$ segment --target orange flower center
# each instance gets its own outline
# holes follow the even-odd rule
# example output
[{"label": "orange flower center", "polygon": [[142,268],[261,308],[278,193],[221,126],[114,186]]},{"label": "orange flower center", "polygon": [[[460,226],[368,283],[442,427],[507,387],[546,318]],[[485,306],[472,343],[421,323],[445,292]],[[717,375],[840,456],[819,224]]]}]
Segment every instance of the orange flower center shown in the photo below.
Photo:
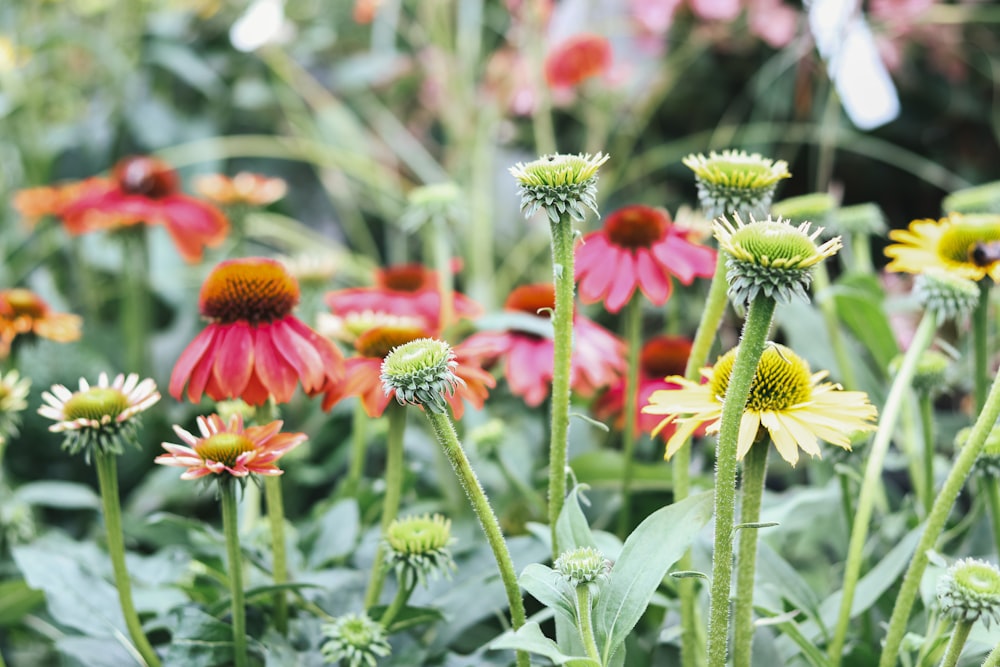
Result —
[{"label": "orange flower center", "polygon": [[114,419],[128,408],[129,404],[128,398],[121,392],[115,389],[102,387],[93,387],[85,391],[75,393],[64,405],[63,410],[65,417],[69,420],[84,419],[100,421]]},{"label": "orange flower center", "polygon": [[671,375],[683,375],[691,348],[691,342],[682,337],[672,336],[662,336],[651,339],[643,347],[640,357],[640,364],[643,371],[647,376],[661,379]]},{"label": "orange flower center", "polygon": [[256,448],[254,442],[243,434],[223,432],[215,434],[198,442],[194,447],[197,454],[205,461],[219,462],[229,467],[234,466],[239,456],[246,452],[252,451]]},{"label": "orange flower center", "polygon": [[545,317],[550,315],[545,309],[555,309],[555,293],[553,284],[543,283],[542,284],[524,285],[516,288],[510,293],[505,302],[505,309],[525,312],[531,314]]},{"label": "orange flower center", "polygon": [[256,325],[276,321],[288,315],[299,301],[299,287],[294,279],[279,262],[263,258],[248,258],[221,262],[203,283],[200,298],[201,314],[223,324],[227,324],[241,321]]},{"label": "orange flower center", "polygon": [[5,306],[4,310],[6,315],[14,317],[29,317],[35,319],[39,319],[45,316],[47,311],[47,307],[43,301],[33,292],[29,290],[21,288],[16,288],[5,291],[2,297]]},{"label": "orange flower center", "polygon": [[606,233],[611,242],[621,247],[632,249],[643,248],[648,248],[663,238],[670,223],[669,215],[662,211],[651,207],[635,205],[623,208],[608,217],[605,226]]},{"label": "orange flower center", "polygon": [[145,196],[154,199],[158,199],[175,194],[179,191],[179,182],[176,172],[163,161],[148,157],[129,157],[118,162],[113,171],[113,177],[123,192],[128,194]]},{"label": "orange flower center", "polygon": [[355,348],[363,357],[384,359],[394,348],[414,340],[427,337],[427,332],[419,327],[403,325],[383,325],[370,329],[359,336],[354,343]]},{"label": "orange flower center", "polygon": [[376,273],[376,283],[378,287],[403,292],[415,292],[425,289],[433,289],[435,286],[434,273],[420,264],[407,264],[383,269]]}]

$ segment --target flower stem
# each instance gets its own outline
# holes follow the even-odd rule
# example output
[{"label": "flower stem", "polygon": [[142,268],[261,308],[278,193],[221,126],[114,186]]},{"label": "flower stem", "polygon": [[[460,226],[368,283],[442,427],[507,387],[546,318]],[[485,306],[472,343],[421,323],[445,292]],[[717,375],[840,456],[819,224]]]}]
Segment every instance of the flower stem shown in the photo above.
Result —
[{"label": "flower stem", "polygon": [[984,279],[979,281],[980,293],[979,299],[973,314],[973,360],[975,409],[977,414],[981,411],[985,402],[988,388],[988,370],[990,366],[989,359],[988,342],[989,334],[988,329],[989,291],[994,281]]},{"label": "flower stem", "polygon": [[112,565],[114,579],[123,615],[130,635],[138,651],[149,667],[158,667],[161,663],[144,632],[132,598],[131,583],[126,565],[124,539],[122,528],[122,515],[120,506],[116,456],[108,453],[97,447],[94,452],[105,525],[108,550]]},{"label": "flower stem", "polygon": [[[734,627],[733,667],[750,667],[753,627],[753,601],[755,568],[758,542],[758,528],[740,528],[737,562],[737,576]],[[757,523],[760,518],[760,509],[765,486],[767,459],[770,443],[766,440],[752,444],[743,462],[740,524]]]},{"label": "flower stem", "polygon": [[566,468],[567,464],[570,394],[570,378],[574,309],[574,229],[569,214],[563,214],[559,221],[550,223],[552,242],[552,255],[555,289],[555,306],[552,318],[554,337],[554,348],[552,382],[551,444],[550,448],[548,500],[553,559],[561,552],[557,543],[556,526],[566,493]]},{"label": "flower stem", "polygon": [[937,317],[930,311],[926,311],[921,321],[892,384],[881,414],[877,431],[871,445],[852,525],[845,568],[841,603],[837,622],[828,652],[832,667],[837,667],[840,663],[848,629],[855,590],[860,576],[864,549],[875,499],[880,488],[884,461],[896,424],[920,357],[930,344],[937,329]]},{"label": "flower stem", "polygon": [[619,515],[618,534],[623,539],[628,533],[630,521],[631,486],[634,474],[634,461],[637,436],[636,431],[636,413],[637,409],[641,347],[642,314],[641,301],[634,295],[625,306],[625,337],[628,355],[625,391],[623,445],[622,507]]},{"label": "flower stem", "polygon": [[593,630],[591,616],[591,607],[592,603],[590,591],[588,584],[583,584],[576,587],[576,600],[578,627],[588,657],[600,664],[601,664],[601,659],[599,650],[597,646]]},{"label": "flower stem", "polygon": [[813,274],[814,285],[813,292],[816,296],[816,301],[824,320],[832,351],[836,360],[839,377],[841,384],[848,389],[857,389],[857,384],[853,366],[841,332],[835,304],[830,289],[831,285],[829,275],[825,263],[820,262],[815,268]]},{"label": "flower stem", "polygon": [[[433,429],[436,437],[453,468],[468,498],[485,534],[497,564],[509,603],[512,625],[515,630],[524,625],[526,619],[524,607],[513,563],[499,524],[482,487],[469,462],[458,440],[452,421],[447,415],[425,410],[425,414]],[[526,667],[531,664],[528,655],[525,651],[517,651],[517,667]]]},{"label": "flower stem", "polygon": [[358,400],[352,416],[351,447],[350,460],[347,475],[343,487],[344,497],[353,496],[358,492],[364,472],[367,448],[367,426],[370,419],[365,412],[363,404]]},{"label": "flower stem", "polygon": [[985,445],[987,437],[1000,414],[1000,376],[996,376],[988,394],[982,411],[977,418],[967,442],[958,455],[933,505],[924,527],[924,531],[905,575],[889,621],[889,627],[879,667],[894,667],[912,607],[919,589],[920,581],[929,561],[928,554],[939,538],[956,499],[971,471],[976,459]]},{"label": "flower stem", "polygon": [[230,578],[234,658],[236,667],[248,667],[246,636],[244,595],[243,591],[242,556],[239,542],[236,489],[235,479],[221,478],[220,483],[220,490],[222,505],[222,519],[227,548],[227,558]]},{"label": "flower stem", "polygon": [[854,271],[864,275],[874,275],[874,265],[871,254],[870,235],[862,232],[856,232],[851,234],[850,242],[854,263]]},{"label": "flower stem", "polygon": [[149,257],[146,231],[143,225],[137,225],[121,232],[123,240],[123,262],[127,278],[122,281],[122,315],[125,361],[128,368],[143,375],[148,367],[146,352],[151,312],[148,284],[148,261]]},{"label": "flower stem", "polygon": [[[264,480],[265,497],[270,528],[272,555],[272,576],[274,584],[279,586],[288,582],[285,530],[285,520],[282,491],[282,476],[266,476]],[[285,590],[278,590],[274,596],[275,629],[283,636],[287,634],[288,624],[288,608]]]},{"label": "flower stem", "polygon": [[[726,255],[718,252],[716,267],[685,369],[685,378],[698,382],[701,368],[707,364],[709,354],[727,305]],[[703,664],[703,645],[699,640],[699,611],[695,594],[696,579],[692,578],[682,578],[677,581],[681,612],[681,667],[693,667]],[[682,446],[672,458],[672,473],[675,503],[687,497],[690,489],[691,446]],[[690,570],[692,566],[692,555],[689,547],[676,566],[678,570]]]},{"label": "flower stem", "polygon": [[956,667],[960,656],[972,628],[974,622],[966,621],[957,621],[948,644],[944,658],[942,660],[940,667]]},{"label": "flower stem", "polygon": [[982,667],[1000,667],[1000,643],[998,643],[992,650],[984,661]]},{"label": "flower stem", "polygon": [[981,476],[979,480],[979,489],[986,499],[987,503],[987,510],[990,517],[996,547],[1000,554],[1000,483],[994,478]]},{"label": "flower stem", "polygon": [[399,585],[395,596],[392,602],[386,609],[379,622],[387,632],[392,622],[405,605],[412,594],[416,584],[415,580],[409,584],[403,581],[399,581]]},{"label": "flower stem", "polygon": [[[392,401],[387,408],[388,421],[387,452],[385,476],[386,488],[382,506],[381,529],[383,536],[390,524],[397,518],[402,492],[404,473],[404,457],[403,438],[406,420],[406,409]],[[385,545],[380,541],[377,548],[365,600],[365,608],[371,608],[377,604],[383,588],[387,569],[384,561]]]},{"label": "flower stem", "polygon": [[[934,483],[933,464],[935,451],[934,442],[933,402],[928,392],[922,392],[918,399],[923,438],[923,502],[925,513],[929,513],[933,503],[934,493]],[[921,485],[917,485],[919,489]]]},{"label": "flower stem", "polygon": [[732,576],[733,537],[735,510],[735,494],[737,463],[736,456],[741,421],[757,366],[764,350],[776,303],[772,297],[760,296],[750,303],[723,405],[717,450],[715,484],[715,527],[708,635],[708,665],[722,667],[726,662]]}]

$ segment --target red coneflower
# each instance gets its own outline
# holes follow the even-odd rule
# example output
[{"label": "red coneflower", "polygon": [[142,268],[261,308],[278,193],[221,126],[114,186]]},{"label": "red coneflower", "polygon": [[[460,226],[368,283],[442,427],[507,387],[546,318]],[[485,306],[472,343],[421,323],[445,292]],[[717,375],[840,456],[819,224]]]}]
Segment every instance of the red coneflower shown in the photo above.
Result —
[{"label": "red coneflower", "polygon": [[264,258],[245,258],[224,261],[215,268],[203,284],[199,299],[199,312],[211,322],[184,350],[173,370],[169,387],[170,394],[179,400],[187,384],[187,399],[197,403],[205,393],[214,400],[239,398],[251,405],[262,405],[271,395],[279,404],[289,401],[298,383],[308,395],[312,396],[327,390],[343,377],[343,358],[333,343],[318,334],[291,314],[299,299],[299,286],[279,262]]},{"label": "red coneflower", "polygon": [[8,357],[13,340],[19,335],[33,335],[58,342],[70,342],[78,340],[81,335],[81,319],[78,315],[53,312],[46,302],[30,290],[22,288],[0,290],[0,359]]},{"label": "red coneflower", "polygon": [[607,72],[611,66],[612,52],[610,42],[603,36],[590,33],[580,33],[562,42],[552,49],[546,57],[544,66],[547,83],[554,88],[571,88],[592,77],[601,75]]},{"label": "red coneflower", "polygon": [[[551,338],[530,331],[514,329],[500,332],[478,332],[467,339],[455,350],[469,358],[482,360],[487,366],[505,357],[504,373],[512,393],[521,397],[530,406],[540,405],[549,393],[552,380],[554,346]],[[570,383],[573,390],[582,395],[586,396],[618,379],[625,367],[623,344],[618,338],[599,325],[577,313],[574,317],[573,329],[574,337]],[[521,286],[512,291],[505,303],[505,310],[538,316],[541,309],[554,309],[554,289],[552,284],[543,283]]]},{"label": "red coneflower", "polygon": [[675,228],[668,213],[661,209],[638,205],[620,208],[608,216],[602,229],[586,235],[576,250],[575,266],[581,300],[585,303],[603,302],[608,312],[617,313],[629,300],[637,288],[655,305],[663,305],[672,293],[671,275],[687,286],[697,277],[711,277],[715,271],[716,254],[713,249],[690,242],[686,233]]}]

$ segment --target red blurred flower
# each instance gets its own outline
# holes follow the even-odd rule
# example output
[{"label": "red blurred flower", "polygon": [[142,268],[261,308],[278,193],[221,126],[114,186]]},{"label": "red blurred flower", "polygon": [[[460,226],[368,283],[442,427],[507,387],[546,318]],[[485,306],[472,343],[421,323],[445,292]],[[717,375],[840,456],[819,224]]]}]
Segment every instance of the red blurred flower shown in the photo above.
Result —
[{"label": "red blurred flower", "polygon": [[[471,358],[482,360],[486,366],[505,356],[504,374],[512,393],[521,397],[530,406],[540,405],[549,393],[552,377],[554,348],[552,339],[525,331],[510,330],[501,332],[480,332],[469,337],[455,350]],[[571,387],[579,394],[587,396],[617,380],[625,367],[623,342],[599,325],[577,313],[574,317],[574,347],[571,360]],[[512,291],[505,303],[505,310],[537,315],[540,309],[554,309],[554,287],[550,284],[534,284],[519,287]]]},{"label": "red blurred flower", "polygon": [[[393,395],[385,393],[380,377],[382,361],[396,347],[414,340],[430,337],[431,333],[423,327],[400,324],[382,324],[374,327],[359,336],[353,344],[359,355],[345,361],[346,373],[344,381],[331,386],[324,397],[323,409],[327,410],[344,398],[354,395],[359,396],[367,415],[371,417],[382,416]],[[454,412],[455,419],[460,419],[464,413],[464,400],[468,400],[478,409],[483,408],[489,389],[495,387],[496,381],[491,374],[482,369],[475,360],[470,360],[458,345],[454,350],[458,364],[454,371],[456,376],[462,380],[454,393],[444,396]]]},{"label": "red blurred flower", "polygon": [[[326,294],[326,302],[333,314],[342,317],[348,314],[370,311],[405,317],[419,317],[433,333],[440,329],[441,302],[436,272],[418,264],[406,264],[377,270],[375,274],[375,286],[343,289]],[[457,317],[474,318],[482,314],[482,308],[476,302],[457,292],[453,292],[453,310]]]},{"label": "red blurred flower", "polygon": [[182,193],[176,172],[159,159],[147,157],[129,157],[117,162],[110,178],[92,178],[81,183],[73,192],[71,198],[54,211],[63,221],[70,234],[80,234],[103,229],[111,229],[143,223],[150,225],[164,224],[182,256],[188,262],[200,262],[205,246],[215,247],[225,239],[229,228],[228,221],[221,211],[210,204]]},{"label": "red blurred flower", "polygon": [[4,359],[9,355],[12,343],[18,335],[32,335],[58,342],[70,342],[78,340],[81,336],[81,319],[78,315],[53,312],[49,305],[40,297],[30,290],[22,288],[0,290],[0,359]]},{"label": "red blurred flower", "polygon": [[551,50],[547,56],[544,64],[547,83],[553,88],[571,88],[592,77],[605,74],[611,68],[612,52],[610,43],[604,36],[588,33],[581,33],[564,41]]},{"label": "red blurred flower", "polygon": [[696,277],[711,277],[715,271],[716,255],[715,250],[690,242],[686,234],[674,227],[669,215],[663,210],[646,206],[634,205],[619,209],[607,217],[603,229],[586,235],[581,245],[576,248],[576,274],[583,303],[603,301],[606,309],[615,314],[627,303],[638,287],[655,306],[666,302],[672,292],[671,275],[687,285]]},{"label": "red blurred flower", "polygon": [[224,261],[215,268],[203,284],[199,300],[200,313],[211,322],[184,350],[173,370],[169,387],[170,394],[179,400],[186,384],[188,399],[197,403],[205,393],[214,400],[239,398],[251,405],[262,405],[271,395],[279,403],[289,402],[298,382],[309,396],[326,391],[343,377],[343,357],[335,345],[315,332],[290,313],[299,300],[299,286],[279,262],[264,258],[246,258]]},{"label": "red blurred flower", "polygon": [[[638,397],[635,417],[638,430],[645,433],[651,433],[662,420],[662,415],[643,414],[640,409],[646,405],[653,392],[662,389],[678,389],[679,385],[665,382],[664,378],[671,375],[683,375],[691,348],[691,343],[688,339],[678,336],[659,336],[650,340],[643,346],[640,356],[640,367]],[[626,381],[623,376],[596,400],[593,406],[594,416],[601,420],[612,420],[613,426],[620,431],[624,428],[625,420],[624,414]],[[674,430],[672,425],[659,433],[667,440]]]}]

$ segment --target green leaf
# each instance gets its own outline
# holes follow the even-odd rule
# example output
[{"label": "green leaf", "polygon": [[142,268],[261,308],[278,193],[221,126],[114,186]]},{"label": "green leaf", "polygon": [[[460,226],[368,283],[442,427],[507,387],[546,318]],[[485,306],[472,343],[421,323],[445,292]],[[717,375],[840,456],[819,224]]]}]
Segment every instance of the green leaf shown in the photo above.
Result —
[{"label": "green leaf", "polygon": [[539,625],[535,621],[530,621],[514,632],[508,631],[490,643],[489,648],[495,650],[506,649],[524,651],[549,658],[555,665],[566,665],[570,667],[602,667],[599,663],[587,657],[576,657],[564,655],[555,642],[544,635]]},{"label": "green leaf", "polygon": [[[622,477],[624,473],[624,461],[622,452],[617,450],[602,449],[589,452],[573,458],[570,463],[577,480],[582,484],[586,484],[596,489],[620,489]],[[669,466],[663,462],[653,463],[633,462],[632,489],[636,491],[666,491],[672,489],[672,480]]]},{"label": "green leaf", "polygon": [[762,617],[769,619],[768,624],[779,629],[783,634],[791,639],[801,650],[803,657],[814,667],[828,667],[832,664],[824,652],[818,649],[814,643],[805,636],[794,621],[786,614],[781,614],[755,605],[754,609]]},{"label": "green leaf", "polygon": [[[66,661],[61,664],[85,667],[120,667],[124,665],[134,665],[141,664],[134,648],[130,650],[124,646],[104,638],[69,636],[59,638],[56,642],[56,648]],[[128,641],[122,637],[121,641]]]},{"label": "green leaf", "polygon": [[6,627],[19,623],[23,617],[45,601],[45,596],[42,591],[33,589],[22,579],[18,579],[0,582],[0,627]]},{"label": "green leaf", "polygon": [[100,497],[88,486],[76,483],[55,481],[40,481],[22,485],[14,493],[15,498],[27,504],[62,509],[98,509],[100,505]]},{"label": "green leaf", "polygon": [[610,580],[602,589],[594,615],[596,630],[605,660],[616,652],[639,620],[670,567],[681,557],[697,534],[707,523],[713,512],[713,492],[703,492],[656,511],[639,524],[626,540],[622,550],[610,573]]},{"label": "green leaf", "polygon": [[[423,625],[444,621],[445,617],[440,610],[428,607],[420,607],[404,606],[395,617],[387,630],[389,635]],[[379,619],[383,616],[388,606],[384,605],[379,605],[367,610],[371,619]]]},{"label": "green leaf", "polygon": [[318,519],[318,533],[307,558],[307,563],[310,569],[318,569],[334,561],[350,554],[356,546],[360,533],[360,515],[357,500],[352,497],[337,502]]},{"label": "green leaf", "polygon": [[899,352],[899,348],[889,323],[884,304],[883,292],[875,277],[861,274],[849,274],[841,277],[831,289],[839,318],[852,332],[857,340],[865,346],[876,360],[878,368],[887,368],[889,363]]},{"label": "green leaf", "polygon": [[544,605],[575,624],[575,602],[561,576],[551,568],[539,563],[528,564],[520,576],[519,583],[522,588]]},{"label": "green leaf", "polygon": [[587,502],[581,492],[586,490],[586,486],[577,485],[568,494],[556,523],[556,538],[561,552],[567,551],[582,547],[589,547],[598,548],[588,522],[580,506],[582,502]]},{"label": "green leaf", "polygon": [[[231,626],[193,607],[184,607],[174,613],[175,621],[172,625],[173,635],[164,661],[164,665],[184,665],[184,667],[218,667],[231,666],[233,662],[233,635]],[[251,641],[251,651],[260,653],[259,647]]]},{"label": "green leaf", "polygon": [[[788,601],[797,609],[803,612],[811,619],[816,620],[820,618],[820,599],[816,593],[794,568],[765,541],[759,541],[757,564],[757,578],[760,583],[776,591],[780,598]],[[780,605],[778,598],[773,598],[774,606]]]}]

